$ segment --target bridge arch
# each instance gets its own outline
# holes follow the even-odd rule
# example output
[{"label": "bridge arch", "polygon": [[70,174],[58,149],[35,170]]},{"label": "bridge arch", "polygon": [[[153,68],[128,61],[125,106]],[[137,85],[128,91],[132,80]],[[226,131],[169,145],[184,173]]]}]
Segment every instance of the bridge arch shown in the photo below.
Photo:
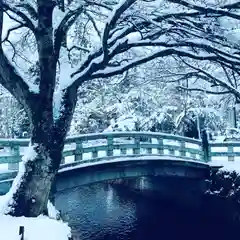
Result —
[{"label": "bridge arch", "polygon": [[179,158],[169,158],[157,156],[145,156],[143,157],[127,158],[110,161],[103,161],[99,164],[90,164],[82,166],[80,165],[72,165],[68,167],[61,168],[58,174],[55,189],[57,192],[83,185],[86,185],[98,182],[127,178],[150,177],[162,176],[167,177],[177,177],[184,178],[199,179],[203,180],[208,178],[210,174],[211,167],[206,163],[188,160],[184,160]]}]

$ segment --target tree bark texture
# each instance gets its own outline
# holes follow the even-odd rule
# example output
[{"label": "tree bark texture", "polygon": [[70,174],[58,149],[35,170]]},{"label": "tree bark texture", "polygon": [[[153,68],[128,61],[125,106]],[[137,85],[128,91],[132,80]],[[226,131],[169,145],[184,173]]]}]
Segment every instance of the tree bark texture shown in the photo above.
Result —
[{"label": "tree bark texture", "polygon": [[25,171],[20,182],[20,184],[13,196],[13,205],[11,203],[9,215],[17,216],[36,217],[41,214],[46,210],[50,192],[54,179],[62,159],[62,153],[66,136],[70,126],[77,99],[77,89],[69,89],[64,92],[64,96],[62,100],[62,112],[60,112],[60,117],[54,121],[53,118],[52,99],[43,99],[38,105],[39,99],[39,95],[32,99],[34,105],[35,102],[34,112],[33,110],[30,117],[32,135],[31,133],[31,143],[34,147],[37,154],[35,158],[30,160],[25,163]]}]

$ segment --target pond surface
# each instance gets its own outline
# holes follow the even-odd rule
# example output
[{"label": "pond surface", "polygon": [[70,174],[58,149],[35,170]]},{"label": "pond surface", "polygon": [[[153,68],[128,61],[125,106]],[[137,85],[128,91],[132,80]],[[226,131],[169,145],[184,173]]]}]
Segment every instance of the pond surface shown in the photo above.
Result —
[{"label": "pond surface", "polygon": [[176,206],[172,203],[157,199],[146,197],[133,192],[124,187],[115,187],[106,183],[98,183],[67,190],[57,194],[55,201],[56,207],[60,209],[64,218],[71,226],[74,239],[89,240],[115,240],[119,239],[126,240],[144,240],[159,239],[163,240],[190,239],[231,239],[228,237],[236,237],[240,235],[240,227],[237,231],[231,224],[218,216],[208,216],[208,209],[189,210]]}]

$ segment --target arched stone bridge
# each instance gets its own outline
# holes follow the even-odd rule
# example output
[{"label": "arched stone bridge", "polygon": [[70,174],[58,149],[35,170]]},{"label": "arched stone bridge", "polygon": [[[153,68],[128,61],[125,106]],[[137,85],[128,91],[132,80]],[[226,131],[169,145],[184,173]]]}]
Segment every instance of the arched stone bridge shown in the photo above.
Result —
[{"label": "arched stone bridge", "polygon": [[[108,132],[110,133],[89,134],[66,138],[64,151],[64,155],[57,179],[57,190],[60,190],[78,185],[82,185],[105,180],[144,176],[174,176],[194,178],[206,178],[209,174],[212,167],[209,163],[213,157],[226,157],[231,161],[236,157],[240,157],[240,151],[234,151],[234,147],[240,149],[240,143],[211,143],[208,162],[204,155],[201,141],[180,136],[167,134],[146,132]],[[19,163],[23,154],[29,143],[29,139],[0,139],[0,146],[2,149],[0,155],[0,193],[5,193],[9,188],[13,179],[17,173]],[[215,147],[217,151],[212,151]],[[224,149],[219,152],[219,148]]]}]

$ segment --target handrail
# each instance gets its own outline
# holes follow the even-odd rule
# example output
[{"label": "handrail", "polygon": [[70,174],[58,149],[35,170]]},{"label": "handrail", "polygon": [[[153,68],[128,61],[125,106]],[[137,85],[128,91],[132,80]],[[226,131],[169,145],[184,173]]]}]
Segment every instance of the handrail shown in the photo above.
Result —
[{"label": "handrail", "polygon": [[[71,156],[72,161],[80,163],[85,162],[84,155],[88,155],[90,162],[94,160],[100,161],[102,159],[110,159],[122,157],[129,155],[129,149],[132,153],[131,156],[135,157],[139,156],[154,155],[173,157],[178,152],[179,159],[180,158],[188,159],[205,162],[201,146],[201,141],[190,138],[170,134],[147,132],[106,132],[102,133],[97,133],[85,134],[77,136],[68,137],[65,141],[65,147],[63,153],[62,165],[66,163],[66,158]],[[0,147],[10,149],[10,153],[4,155],[0,155],[0,164],[8,164],[8,170],[17,170],[22,154],[20,151],[20,147],[28,147],[30,139],[0,139]],[[189,143],[195,145],[195,148],[187,145]],[[97,141],[96,143],[90,142],[95,140],[105,140],[103,141]],[[176,142],[176,144],[171,144],[171,141]],[[105,152],[104,156],[99,153]],[[170,142],[166,142],[163,140],[170,140]],[[155,142],[151,141],[156,138]],[[67,148],[68,144],[71,148]],[[116,154],[117,150],[119,154]]]},{"label": "handrail", "polygon": [[[148,132],[105,132],[103,133],[94,133],[68,137],[65,141],[65,148],[64,148],[62,164],[66,164],[66,158],[70,157],[73,162],[77,162],[80,164],[87,161],[84,157],[88,156],[89,162],[94,161],[99,161],[102,159],[109,159],[118,158],[126,156],[129,156],[129,150],[132,151],[131,156],[135,157],[156,155],[170,157],[178,157],[184,159],[190,159],[196,161],[206,162],[214,158],[219,158],[223,157],[228,159],[228,161],[234,161],[236,157],[240,157],[240,142],[225,142],[221,143],[209,142],[209,160],[205,159],[203,150],[202,149],[202,142],[199,140],[171,134]],[[0,155],[0,164],[8,164],[8,170],[18,170],[18,165],[21,160],[22,152],[20,152],[20,147],[28,147],[30,139],[0,139],[0,147],[10,149],[10,153],[5,153],[4,155]],[[104,156],[99,153],[106,152]],[[152,139],[156,139],[155,143]],[[95,142],[91,141],[98,140]],[[165,140],[170,140],[169,142]]]},{"label": "handrail", "polygon": [[[84,134],[75,136],[67,137],[65,141],[66,144],[73,143],[77,141],[77,140],[86,141],[103,139],[107,139],[109,137],[115,138],[132,137],[141,137],[154,138],[158,138],[160,137],[164,139],[182,141],[195,144],[201,144],[201,141],[199,140],[186,137],[177,135],[161,133],[149,132],[138,132],[131,131],[127,132],[112,132],[96,133]],[[7,147],[12,146],[10,145],[28,146],[30,139],[26,138],[22,139],[12,138],[10,139],[0,138],[0,146]]]},{"label": "handrail", "polygon": [[67,138],[65,142],[68,143],[75,142],[73,141],[80,140],[84,141],[88,140],[92,140],[105,139],[111,136],[111,137],[115,138],[126,137],[141,137],[154,138],[158,138],[160,137],[164,139],[172,140],[183,141],[195,144],[201,144],[201,141],[199,140],[181,136],[177,135],[161,133],[149,132],[142,132],[131,131],[127,132],[110,132],[98,133],[84,134],[77,136],[72,136]]}]

